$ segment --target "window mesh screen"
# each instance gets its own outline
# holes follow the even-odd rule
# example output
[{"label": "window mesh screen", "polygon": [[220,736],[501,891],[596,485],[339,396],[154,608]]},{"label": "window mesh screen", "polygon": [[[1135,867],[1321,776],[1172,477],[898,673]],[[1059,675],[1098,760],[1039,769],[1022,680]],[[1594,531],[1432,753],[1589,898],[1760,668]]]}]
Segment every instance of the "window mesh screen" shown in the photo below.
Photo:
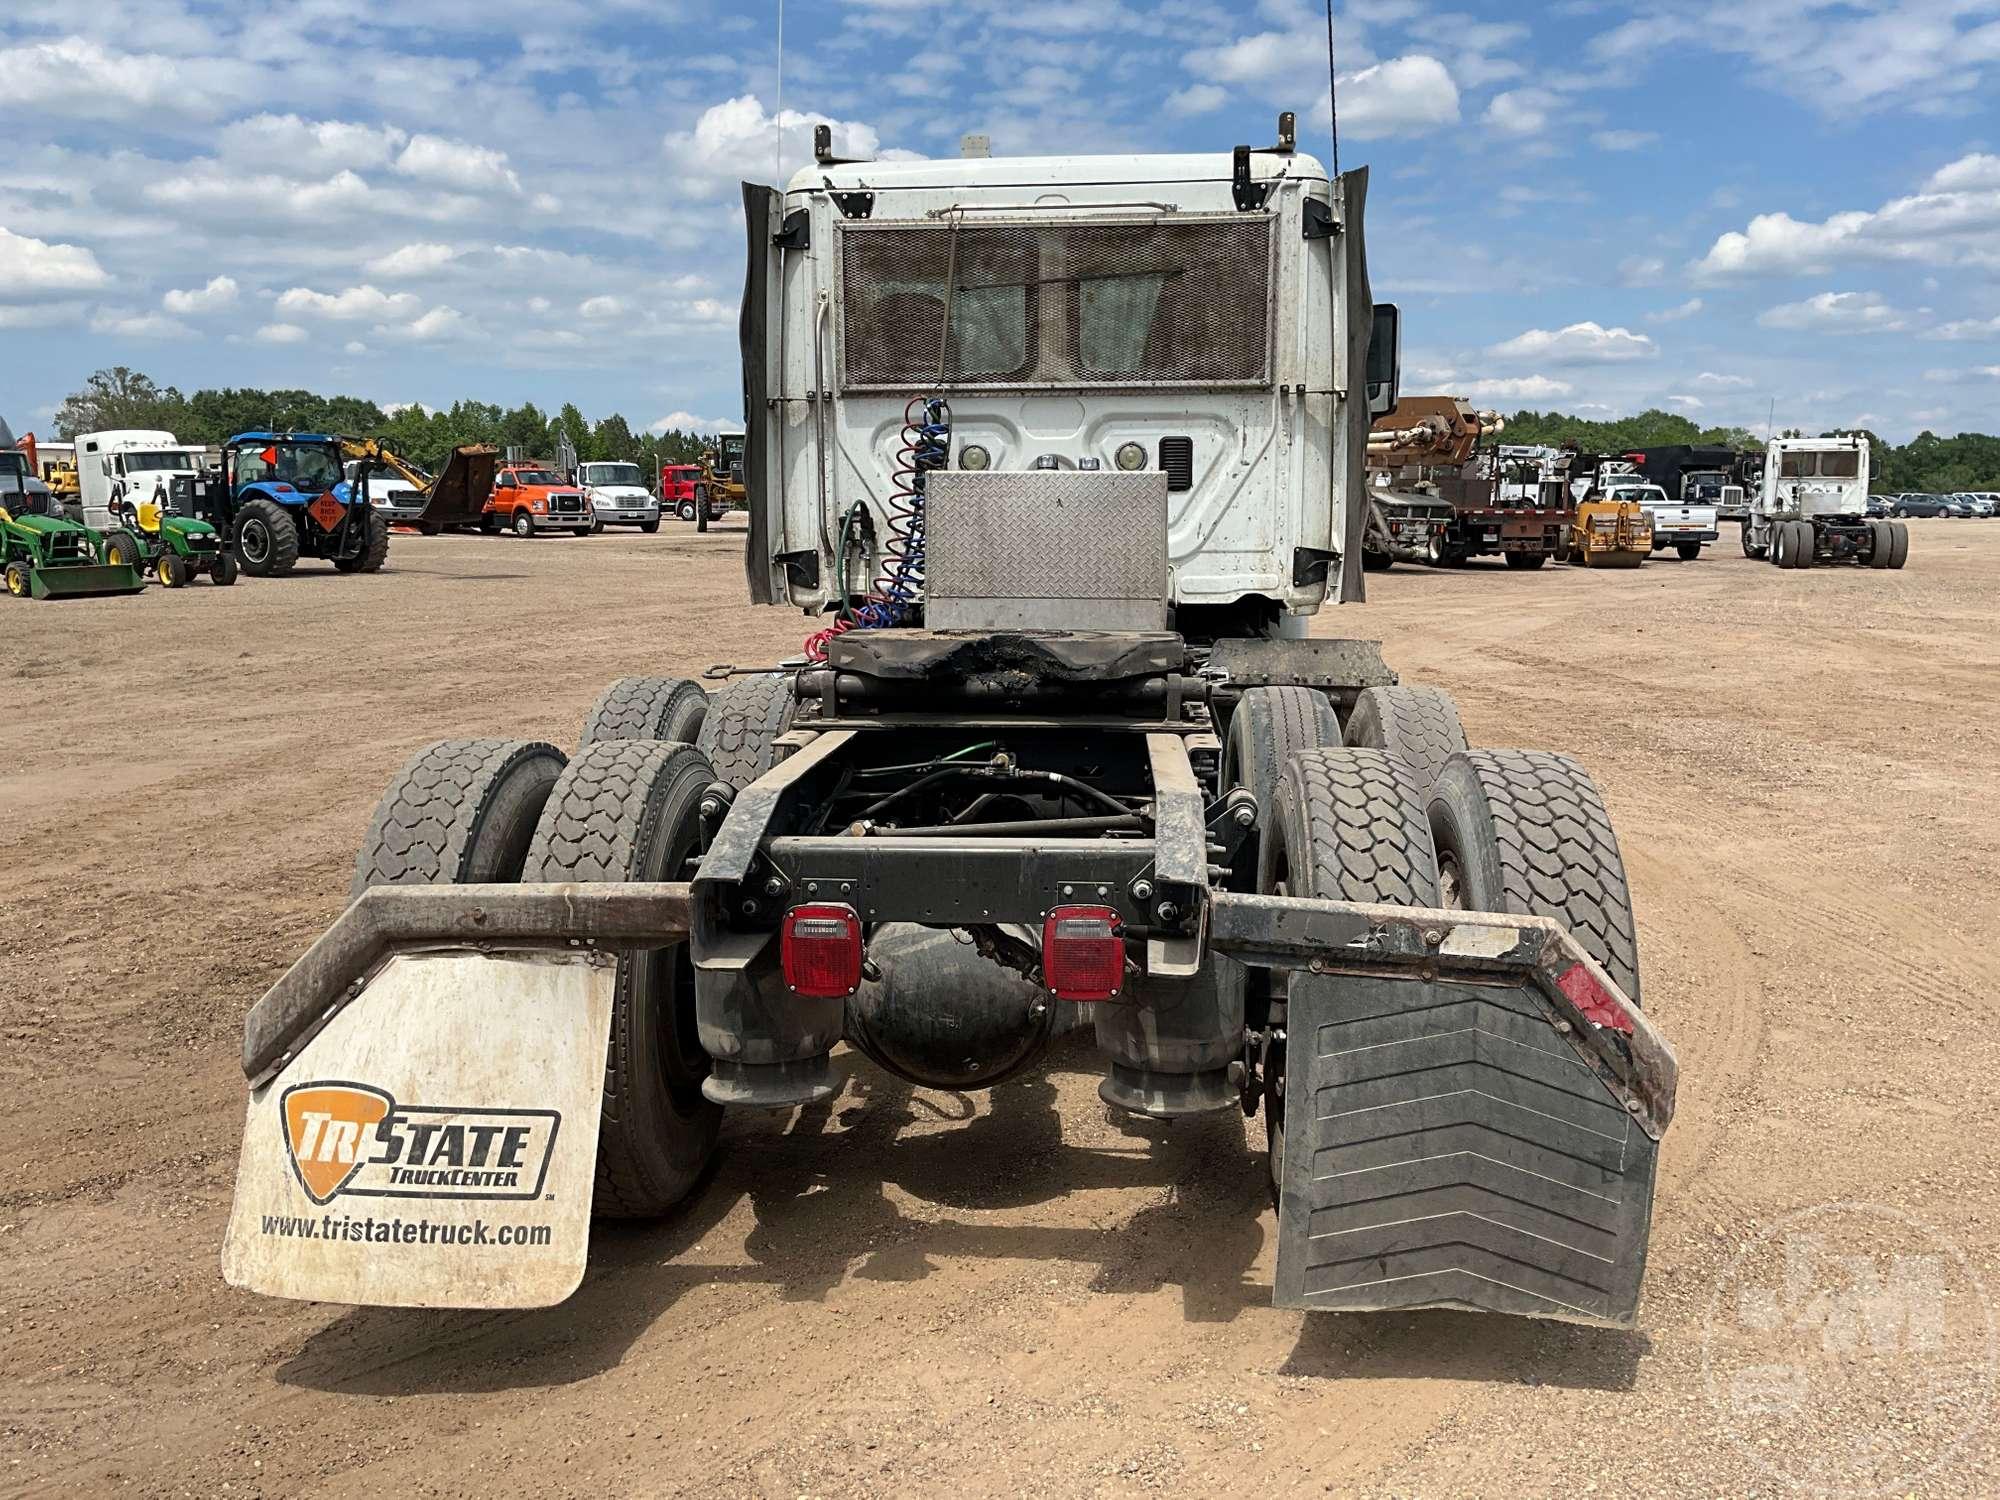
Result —
[{"label": "window mesh screen", "polygon": [[[922,390],[939,381],[948,386],[1256,385],[1269,380],[1271,220],[1261,217],[1218,217],[1087,224],[852,224],[841,229],[842,349],[845,386],[851,389]],[[950,337],[943,342],[947,279],[952,289]]]}]

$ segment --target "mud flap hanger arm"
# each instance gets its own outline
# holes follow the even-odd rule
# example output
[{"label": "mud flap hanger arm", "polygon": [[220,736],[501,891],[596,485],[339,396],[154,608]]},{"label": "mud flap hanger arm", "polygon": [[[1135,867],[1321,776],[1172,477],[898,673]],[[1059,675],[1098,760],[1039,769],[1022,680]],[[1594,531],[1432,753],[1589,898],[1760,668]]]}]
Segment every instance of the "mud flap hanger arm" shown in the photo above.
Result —
[{"label": "mud flap hanger arm", "polygon": [[1250,896],[1217,891],[1210,898],[1208,946],[1256,967],[1411,980],[1482,979],[1530,985],[1567,1041],[1650,1138],[1660,1140],[1673,1117],[1678,1069],[1673,1050],[1649,1020],[1557,921],[1543,917],[1364,904],[1293,897]]}]

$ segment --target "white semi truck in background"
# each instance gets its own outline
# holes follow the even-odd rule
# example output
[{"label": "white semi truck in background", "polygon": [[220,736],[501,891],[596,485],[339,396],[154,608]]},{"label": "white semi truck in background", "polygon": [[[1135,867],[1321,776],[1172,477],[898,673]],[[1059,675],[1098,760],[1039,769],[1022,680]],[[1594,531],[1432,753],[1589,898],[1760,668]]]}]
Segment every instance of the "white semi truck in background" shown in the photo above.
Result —
[{"label": "white semi truck in background", "polygon": [[166,510],[174,474],[193,474],[206,467],[207,449],[181,444],[170,431],[130,429],[80,434],[75,439],[79,493],[85,524],[100,531],[121,525],[122,505],[156,501]]},{"label": "white semi truck in background", "polygon": [[1857,435],[1810,438],[1780,438],[1769,441],[1762,479],[1743,530],[1743,548],[1748,557],[1768,558],[1781,568],[1808,568],[1825,562],[1855,562],[1878,568],[1901,569],[1908,555],[1908,532],[1903,522],[1867,516],[1870,454],[1867,437]]}]

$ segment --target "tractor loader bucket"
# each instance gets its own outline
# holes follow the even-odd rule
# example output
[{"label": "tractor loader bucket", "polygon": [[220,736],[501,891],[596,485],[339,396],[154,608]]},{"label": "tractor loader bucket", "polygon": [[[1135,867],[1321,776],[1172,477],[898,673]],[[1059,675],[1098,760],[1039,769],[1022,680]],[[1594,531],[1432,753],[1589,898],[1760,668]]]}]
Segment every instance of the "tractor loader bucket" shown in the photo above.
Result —
[{"label": "tractor loader bucket", "polygon": [[75,566],[32,567],[30,573],[31,596],[35,599],[137,593],[145,587],[144,579],[133,567],[123,564],[95,564]]},{"label": "tractor loader bucket", "polygon": [[435,535],[450,527],[478,524],[485,505],[491,495],[498,451],[490,445],[468,445],[455,448],[427,495],[424,511],[411,525],[424,534]]},{"label": "tractor loader bucket", "polygon": [[[1290,977],[1276,1304],[1313,1309],[1467,1308],[1630,1326],[1645,1257],[1657,1143],[1672,1118],[1677,1072],[1671,1048],[1563,927],[1546,918],[1211,893],[1206,947]],[[686,883],[376,887],[362,894],[246,1018],[243,1065],[252,1087],[223,1269],[230,1283],[273,1295],[361,1304],[498,1308],[553,1305],[574,1290],[585,1264],[615,952],[676,942],[690,929],[694,902]],[[1155,938],[1148,967],[1198,956]]]}]

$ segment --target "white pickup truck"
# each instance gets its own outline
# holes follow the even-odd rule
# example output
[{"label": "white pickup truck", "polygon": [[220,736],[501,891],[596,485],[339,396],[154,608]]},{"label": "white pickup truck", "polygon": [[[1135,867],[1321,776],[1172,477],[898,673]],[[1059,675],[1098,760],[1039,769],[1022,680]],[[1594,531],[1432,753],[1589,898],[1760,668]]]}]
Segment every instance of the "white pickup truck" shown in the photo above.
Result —
[{"label": "white pickup truck", "polygon": [[1608,499],[1638,501],[1652,519],[1654,552],[1672,545],[1683,561],[1697,558],[1703,545],[1718,540],[1718,510],[1715,505],[1682,503],[1671,498],[1661,486],[1647,482],[1627,464],[1605,464],[1599,473],[1597,487]]}]

